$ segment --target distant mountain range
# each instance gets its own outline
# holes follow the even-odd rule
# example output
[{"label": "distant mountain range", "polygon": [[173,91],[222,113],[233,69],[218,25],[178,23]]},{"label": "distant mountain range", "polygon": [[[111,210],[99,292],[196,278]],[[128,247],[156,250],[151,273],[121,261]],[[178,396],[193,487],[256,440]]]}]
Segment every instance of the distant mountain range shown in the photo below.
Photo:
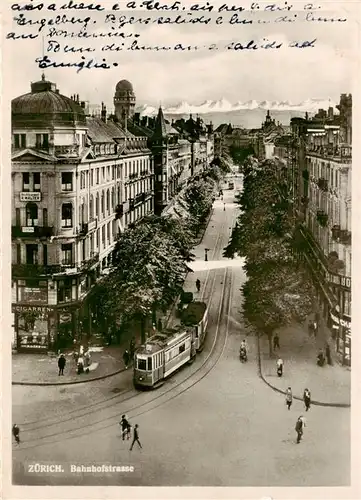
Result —
[{"label": "distant mountain range", "polygon": [[[335,103],[325,99],[308,99],[300,103],[295,104],[288,101],[262,101],[252,100],[244,102],[231,103],[224,98],[215,101],[207,100],[199,104],[190,104],[184,101],[174,106],[163,107],[164,114],[169,115],[177,115],[226,113],[230,113],[239,111],[254,110],[286,111],[291,112],[303,113],[307,112],[311,113],[315,113],[320,109],[328,109],[330,106],[335,108]],[[157,114],[159,108],[147,104],[138,107],[136,111],[144,115],[151,116]]]}]

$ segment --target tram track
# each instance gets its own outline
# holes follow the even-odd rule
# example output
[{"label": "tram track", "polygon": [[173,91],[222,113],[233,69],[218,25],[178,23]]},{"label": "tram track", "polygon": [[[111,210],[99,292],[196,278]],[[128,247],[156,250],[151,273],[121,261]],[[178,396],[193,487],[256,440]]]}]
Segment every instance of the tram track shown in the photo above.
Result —
[{"label": "tram track", "polygon": [[[228,321],[229,311],[231,304],[231,289],[226,287],[229,279],[226,275],[232,272],[226,269],[222,281],[223,284],[219,311],[219,315],[224,307],[224,301],[228,300],[228,306],[227,325],[224,343],[220,353],[215,356],[215,361],[212,365],[212,360],[217,344],[221,336],[219,335],[220,323],[220,316],[218,315],[216,333],[212,347],[208,355],[199,368],[188,376],[175,384],[171,384],[169,388],[147,401],[141,403],[130,408],[123,409],[117,408],[124,405],[131,400],[141,396],[143,393],[134,393],[133,389],[121,393],[106,399],[101,400],[90,405],[93,407],[112,401],[128,393],[133,393],[130,397],[116,401],[115,404],[100,407],[98,411],[101,412],[117,407],[116,413],[109,415],[95,422],[83,425],[79,427],[40,436],[34,439],[30,439],[23,441],[24,446],[13,451],[35,448],[77,437],[84,435],[88,435],[90,429],[95,432],[114,425],[114,419],[119,417],[119,413],[124,413],[131,414],[133,418],[153,410],[178,396],[193,387],[203,379],[214,367],[218,362],[224,350],[228,333]],[[85,418],[91,414],[88,405],[82,408],[78,408],[71,413],[79,413],[69,418],[69,412],[66,413],[67,421],[73,421]],[[61,416],[57,415],[56,420],[52,424],[47,420],[48,424],[24,430],[24,434],[46,429],[50,427],[64,423],[65,421]],[[223,238],[229,235],[219,231],[213,253],[213,259],[220,250],[224,245]],[[133,413],[164,397],[171,392],[174,394],[154,406],[134,414]],[[211,297],[212,296],[217,277],[217,272],[215,269],[210,292]],[[208,270],[205,285],[203,290],[202,299],[208,288],[210,270]],[[174,393],[180,386],[184,386],[187,383],[187,387],[180,390]],[[30,425],[34,423],[38,424],[42,421],[37,420],[36,422],[30,422],[24,425]],[[107,425],[103,424],[109,420],[113,421]],[[84,414],[79,414],[82,410],[86,410]],[[40,444],[39,440],[48,440]],[[51,438],[62,437],[57,440]],[[201,374],[206,366],[205,373]],[[99,429],[94,428],[101,425]],[[86,430],[86,432],[76,432]]]},{"label": "tram track", "polygon": [[[103,398],[99,400],[67,412],[62,415],[57,414],[55,418],[52,419],[46,418],[22,423],[22,429],[26,432],[39,430],[44,428],[44,425],[38,425],[44,422],[49,424],[45,427],[49,427],[72,420],[83,417],[83,416],[89,414],[89,409],[94,408],[105,403],[116,400],[125,395],[130,393],[133,395],[118,402],[116,404],[126,402],[143,394],[142,393],[131,388],[131,389],[123,391],[115,395],[108,398]],[[223,242],[219,247],[219,243],[223,236],[221,232],[218,232],[217,239],[213,249],[212,258],[214,259],[219,252],[223,247]],[[204,300],[204,296],[206,293],[210,274],[210,270],[208,269],[204,285],[201,296],[201,300]],[[216,277],[216,273],[214,273],[211,288],[209,295],[212,296],[214,289],[214,285]],[[85,415],[76,415],[76,414],[81,412],[85,409]],[[101,409],[111,408],[113,405],[105,406]],[[36,427],[32,427],[35,423]]]}]

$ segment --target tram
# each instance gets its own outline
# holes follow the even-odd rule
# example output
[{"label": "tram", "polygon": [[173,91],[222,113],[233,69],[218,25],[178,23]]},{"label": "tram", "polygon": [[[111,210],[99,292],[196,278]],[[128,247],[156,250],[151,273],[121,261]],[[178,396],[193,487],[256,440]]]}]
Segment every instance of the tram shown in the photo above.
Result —
[{"label": "tram", "polygon": [[158,333],[149,338],[144,345],[140,346],[137,350],[134,357],[134,364],[133,383],[136,388],[156,388],[163,384],[167,378],[184,365],[192,363],[197,353],[201,351],[204,345],[208,320],[208,310],[206,304],[202,302],[194,302],[189,304],[182,314],[182,324],[172,329],[165,329],[162,333]]}]

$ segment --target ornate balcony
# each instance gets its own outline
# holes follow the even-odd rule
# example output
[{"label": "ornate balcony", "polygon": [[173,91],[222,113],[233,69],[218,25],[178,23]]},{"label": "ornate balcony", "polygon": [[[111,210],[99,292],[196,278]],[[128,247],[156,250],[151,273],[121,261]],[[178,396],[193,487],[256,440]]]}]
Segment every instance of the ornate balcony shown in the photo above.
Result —
[{"label": "ornate balcony", "polygon": [[22,278],[42,276],[50,275],[62,272],[65,269],[60,265],[52,265],[46,266],[34,264],[12,264],[12,276]]},{"label": "ornate balcony", "polygon": [[12,238],[49,238],[54,235],[54,227],[46,226],[12,226]]}]

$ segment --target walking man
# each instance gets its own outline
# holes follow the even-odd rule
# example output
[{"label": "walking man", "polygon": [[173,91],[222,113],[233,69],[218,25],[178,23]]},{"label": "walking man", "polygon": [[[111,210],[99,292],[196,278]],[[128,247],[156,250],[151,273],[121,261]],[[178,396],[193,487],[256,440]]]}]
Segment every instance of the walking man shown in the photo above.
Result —
[{"label": "walking man", "polygon": [[120,425],[122,429],[122,438],[124,441],[125,437],[126,435],[128,441],[130,438],[130,432],[131,426],[125,415],[122,415],[121,422],[120,420]]},{"label": "walking man", "polygon": [[293,397],[291,387],[288,387],[287,391],[286,392],[286,404],[288,408],[289,411],[290,409],[293,401]]},{"label": "walking man", "polygon": [[197,279],[196,282],[196,288],[198,293],[200,292],[200,288],[201,284],[199,279]]},{"label": "walking man", "polygon": [[131,445],[130,450],[131,451],[135,442],[137,442],[140,448],[142,448],[141,444],[139,440],[139,433],[138,429],[139,427],[137,423],[134,427],[133,436],[133,440]]},{"label": "walking man", "polygon": [[64,354],[61,354],[58,360],[58,365],[59,371],[58,375],[64,375],[64,369],[66,364],[66,360]]},{"label": "walking man", "polygon": [[129,364],[129,358],[130,358],[128,350],[125,350],[123,356],[124,366],[125,364],[125,369],[127,369]]},{"label": "walking man", "polygon": [[277,333],[276,333],[273,338],[273,349],[275,350],[276,348],[280,349],[279,341],[279,337]]},{"label": "walking man", "polygon": [[299,444],[302,438],[303,434],[303,430],[306,425],[305,421],[303,416],[301,416],[297,419],[295,428],[297,435],[297,444]]},{"label": "walking man", "polygon": [[20,438],[19,433],[20,435],[20,430],[17,424],[15,423],[12,428],[12,433],[14,437],[17,444],[20,444]]},{"label": "walking man", "polygon": [[277,374],[280,378],[283,374],[283,361],[280,357],[277,361]]},{"label": "walking man", "polygon": [[308,411],[310,409],[311,399],[311,394],[308,388],[307,387],[304,391],[303,399],[304,401],[306,411]]}]

